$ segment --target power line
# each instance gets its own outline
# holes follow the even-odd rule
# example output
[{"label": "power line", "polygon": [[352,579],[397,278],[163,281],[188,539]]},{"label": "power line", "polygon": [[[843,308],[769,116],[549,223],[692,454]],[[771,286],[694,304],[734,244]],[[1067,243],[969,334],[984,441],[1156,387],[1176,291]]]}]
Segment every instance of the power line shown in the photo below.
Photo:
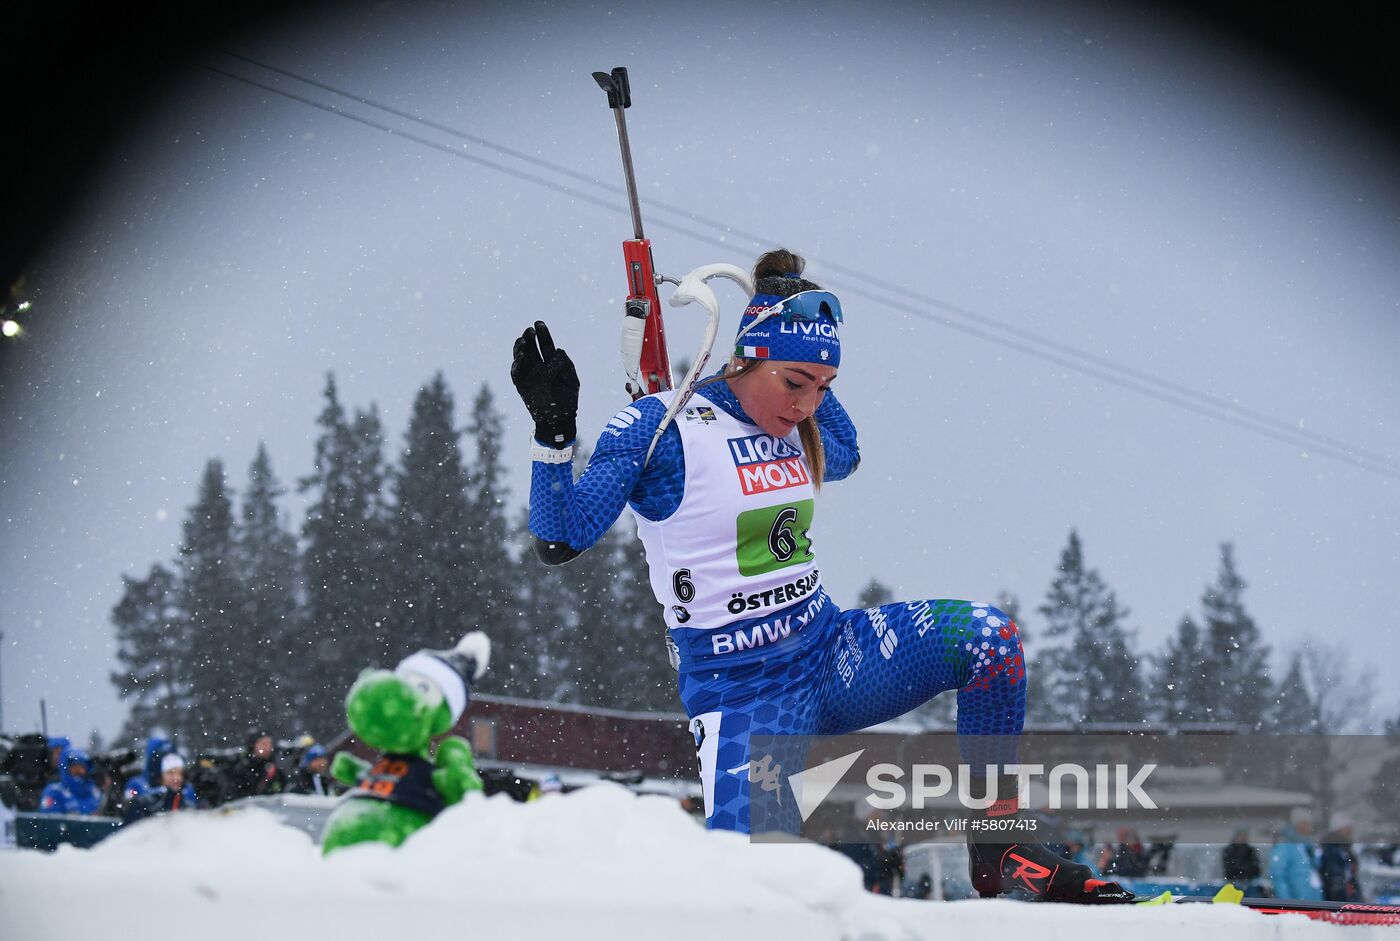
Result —
[{"label": "power line", "polygon": [[[533,174],[521,171],[432,140],[257,81],[201,62],[201,67],[234,80],[359,123],[374,129],[421,144],[456,158],[465,160],[549,189],[566,196],[583,201],[606,210],[628,214],[629,210],[618,205]],[[728,251],[734,247],[725,241],[662,219],[652,224]]]},{"label": "power line", "polygon": [[311,86],[319,88],[368,106],[462,139],[518,160],[529,163],[581,182],[597,186],[619,195],[625,195],[622,188],[602,182],[596,178],[524,152],[495,143],[480,137],[421,116],[413,114],[383,103],[227,50],[218,50],[224,55]]},{"label": "power line", "polygon": [[[877,278],[835,262],[821,262],[829,269],[850,278],[938,309],[972,323],[1019,338],[1024,343],[1015,343],[981,330],[961,331],[1128,389],[1271,438],[1372,469],[1382,469],[1400,474],[1400,464],[1388,457],[1316,432],[1305,431],[1290,423],[1092,353]],[[225,55],[451,135],[618,195],[625,195],[620,187],[548,161],[325,83],[225,50]],[[648,204],[702,225],[750,241],[759,247],[771,241],[654,198]],[[878,301],[914,316],[958,330],[959,324],[885,299]],[[733,246],[663,222],[657,224],[728,250]],[[1044,352],[1048,349],[1059,352],[1059,358]]]},{"label": "power line", "polygon": [[[845,286],[843,292],[865,297],[878,304],[1021,353],[1211,419],[1366,470],[1400,479],[1400,461],[1332,437],[1302,429],[1288,422],[1004,322],[872,276],[841,264],[813,259],[835,273],[871,286],[864,288]],[[601,208],[626,214],[628,209],[571,187],[237,74],[203,63],[206,69],[238,81],[520,179]],[[225,50],[224,55],[460,139],[511,158],[604,190],[613,196],[623,195],[622,189],[575,170],[305,76]],[[735,246],[727,239],[737,237],[762,248],[773,241],[654,198],[647,204],[726,235],[722,239],[667,220],[653,218],[651,224],[730,252]],[[934,316],[923,307],[933,307],[949,316]]]},{"label": "power line", "polygon": [[616,209],[615,205],[529,173],[523,172],[409,132],[401,130],[302,96],[235,74],[202,62],[201,67],[240,82],[356,122],[380,131],[438,150],[456,158],[463,159],[525,181],[545,187],[567,196],[585,201],[605,209]]},{"label": "power line", "polygon": [[1019,340],[1000,337],[971,325],[934,317],[921,310],[901,301],[877,297],[862,289],[845,288],[849,292],[869,297],[876,302],[900,311],[1038,358],[1156,400],[1273,440],[1389,477],[1400,479],[1400,475],[1393,463],[1364,456],[1360,450],[1347,445],[1334,446],[1307,436],[1305,432],[1291,433],[1252,419],[1247,414],[1233,415],[1139,381],[1129,376],[1125,377],[1028,344]]},{"label": "power line", "polygon": [[[1382,455],[1315,432],[1307,432],[1288,422],[1097,355],[909,289],[837,263],[815,259],[834,272],[991,329],[1004,332],[1036,345],[1034,349],[1014,348],[1038,357],[1044,347],[1058,351],[1060,355],[1087,362],[1099,368],[1086,371],[1100,379],[1121,374],[1138,384],[1130,387],[1143,395],[1147,386],[1176,397],[1239,419],[1247,429],[1266,428],[1274,431],[1272,437],[1320,450],[1326,448],[1367,463],[1400,471],[1400,464]],[[569,168],[340,88],[227,50],[220,50],[224,55],[423,125],[620,196],[626,195],[622,188]],[[756,246],[772,245],[772,241],[652,197],[648,205],[682,216],[692,222],[748,240]],[[901,311],[957,329],[952,323],[899,304]],[[990,337],[980,331],[969,331],[970,335],[998,342],[1000,338]],[[1077,364],[1055,360],[1062,365],[1081,372]],[[1207,412],[1195,407],[1194,412],[1219,418],[1215,411]],[[700,237],[694,231],[675,229],[693,237]]]}]

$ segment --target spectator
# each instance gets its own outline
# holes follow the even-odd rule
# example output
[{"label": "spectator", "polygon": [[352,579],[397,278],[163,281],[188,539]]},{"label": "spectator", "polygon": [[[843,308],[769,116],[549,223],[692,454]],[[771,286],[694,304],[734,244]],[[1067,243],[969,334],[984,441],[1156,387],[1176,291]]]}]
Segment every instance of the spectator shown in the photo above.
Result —
[{"label": "spectator", "polygon": [[171,751],[172,742],[160,736],[153,735],[148,740],[145,747],[145,759],[142,772],[127,779],[124,786],[125,803],[129,805],[137,798],[161,785],[161,761],[166,754]]},{"label": "spectator", "polygon": [[197,809],[197,801],[192,787],[185,782],[185,762],[178,753],[170,752],[162,757],[160,767],[160,784],[148,790],[130,802],[124,815],[124,821],[128,824],[155,814]]},{"label": "spectator", "polygon": [[273,753],[274,744],[271,735],[256,729],[248,738],[248,753],[231,768],[229,799],[282,793],[286,785],[285,775],[276,763]]},{"label": "spectator", "polygon": [[89,780],[96,786],[101,796],[98,808],[93,812],[98,815],[117,815],[123,803],[123,794],[117,783],[110,760],[100,753],[91,759]]},{"label": "spectator", "polygon": [[1360,902],[1364,901],[1358,877],[1357,860],[1352,844],[1353,828],[1349,821],[1340,820],[1335,828],[1323,836],[1319,867],[1324,900],[1339,902]]},{"label": "spectator", "polygon": [[62,752],[59,768],[59,780],[48,784],[42,793],[39,808],[40,812],[51,813],[88,815],[95,813],[102,802],[103,795],[91,780],[91,762],[86,752],[80,749],[69,747]]},{"label": "spectator", "polygon": [[1222,852],[1222,871],[1224,879],[1243,888],[1257,884],[1262,872],[1258,854],[1254,847],[1248,843],[1248,832],[1241,828],[1233,834],[1231,843],[1226,846]]},{"label": "spectator", "polygon": [[894,895],[896,880],[904,877],[904,860],[902,850],[892,835],[881,845],[873,848],[865,878],[867,890],[880,894]]},{"label": "spectator", "polygon": [[924,872],[915,880],[903,881],[901,885],[901,897],[911,899],[928,900],[932,898],[933,890],[932,877],[930,873]]},{"label": "spectator", "polygon": [[833,844],[832,848],[851,859],[860,868],[866,890],[872,890],[876,881],[875,872],[875,864],[876,852],[880,848],[873,844],[863,842],[849,843],[844,842]]},{"label": "spectator", "polygon": [[341,789],[327,773],[329,758],[327,751],[323,746],[313,743],[302,754],[297,772],[292,776],[287,788],[290,793],[331,796],[339,793]]},{"label": "spectator", "polygon": [[[896,877],[903,875],[904,863],[902,853],[892,834],[880,844],[864,842],[835,844],[831,847],[852,859],[861,868],[865,890],[873,893],[889,895],[894,893]],[[857,809],[857,819],[864,820],[867,828],[881,834],[880,822],[887,819],[887,815],[881,810],[871,808],[863,812]]]},{"label": "spectator", "polygon": [[1278,839],[1270,855],[1269,872],[1276,898],[1309,901],[1322,900],[1322,883],[1313,862],[1313,848],[1310,838],[1312,829],[1310,820],[1302,819],[1297,824],[1285,823],[1279,832]]},{"label": "spectator", "polygon": [[1107,875],[1116,875],[1126,877],[1141,877],[1147,875],[1149,870],[1149,856],[1136,831],[1128,828],[1123,828],[1118,831],[1119,845],[1115,851],[1110,844],[1105,845],[1099,859],[1099,869]]},{"label": "spectator", "polygon": [[1066,835],[1065,854],[1070,861],[1090,868],[1095,871],[1094,861],[1090,858],[1087,848],[1087,841],[1084,835],[1078,831],[1071,831]]},{"label": "spectator", "polygon": [[52,736],[47,738],[47,744],[49,751],[49,762],[48,775],[51,780],[58,780],[62,773],[61,759],[64,751],[71,747],[71,740],[64,736]]}]

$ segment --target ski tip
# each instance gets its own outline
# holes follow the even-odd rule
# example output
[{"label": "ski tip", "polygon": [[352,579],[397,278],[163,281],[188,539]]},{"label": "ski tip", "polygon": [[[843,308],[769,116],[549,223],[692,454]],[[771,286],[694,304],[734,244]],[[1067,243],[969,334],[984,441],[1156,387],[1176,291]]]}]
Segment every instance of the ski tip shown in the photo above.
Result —
[{"label": "ski tip", "polygon": [[1216,904],[1240,904],[1244,897],[1244,892],[1230,883],[1226,883],[1218,893],[1213,897],[1212,902]]},{"label": "ski tip", "polygon": [[1174,899],[1171,891],[1167,890],[1152,898],[1136,903],[1141,906],[1164,906],[1172,903]]}]

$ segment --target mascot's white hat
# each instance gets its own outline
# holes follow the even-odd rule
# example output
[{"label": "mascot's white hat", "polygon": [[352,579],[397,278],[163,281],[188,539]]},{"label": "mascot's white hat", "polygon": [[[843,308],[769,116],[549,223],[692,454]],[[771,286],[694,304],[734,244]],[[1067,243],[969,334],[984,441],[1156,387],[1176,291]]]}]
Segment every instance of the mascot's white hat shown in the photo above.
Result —
[{"label": "mascot's white hat", "polygon": [[441,691],[449,707],[454,725],[466,710],[469,700],[470,685],[486,671],[490,655],[490,641],[484,633],[477,631],[468,634],[451,650],[420,650],[403,659],[396,667],[395,673],[399,675],[416,674],[433,682]]}]

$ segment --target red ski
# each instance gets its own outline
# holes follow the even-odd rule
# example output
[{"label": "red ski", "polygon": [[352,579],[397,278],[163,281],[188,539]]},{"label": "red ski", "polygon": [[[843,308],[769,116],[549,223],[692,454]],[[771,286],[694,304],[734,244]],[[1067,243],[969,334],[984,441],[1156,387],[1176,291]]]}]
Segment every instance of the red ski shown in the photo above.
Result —
[{"label": "red ski", "polygon": [[[1256,911],[1268,914],[1302,914],[1314,920],[1343,925],[1400,925],[1400,906],[1379,904],[1289,900],[1283,899],[1245,897],[1239,900],[1238,904]],[[1173,896],[1172,903],[1213,903],[1213,899],[1205,897],[1187,897]]]}]

